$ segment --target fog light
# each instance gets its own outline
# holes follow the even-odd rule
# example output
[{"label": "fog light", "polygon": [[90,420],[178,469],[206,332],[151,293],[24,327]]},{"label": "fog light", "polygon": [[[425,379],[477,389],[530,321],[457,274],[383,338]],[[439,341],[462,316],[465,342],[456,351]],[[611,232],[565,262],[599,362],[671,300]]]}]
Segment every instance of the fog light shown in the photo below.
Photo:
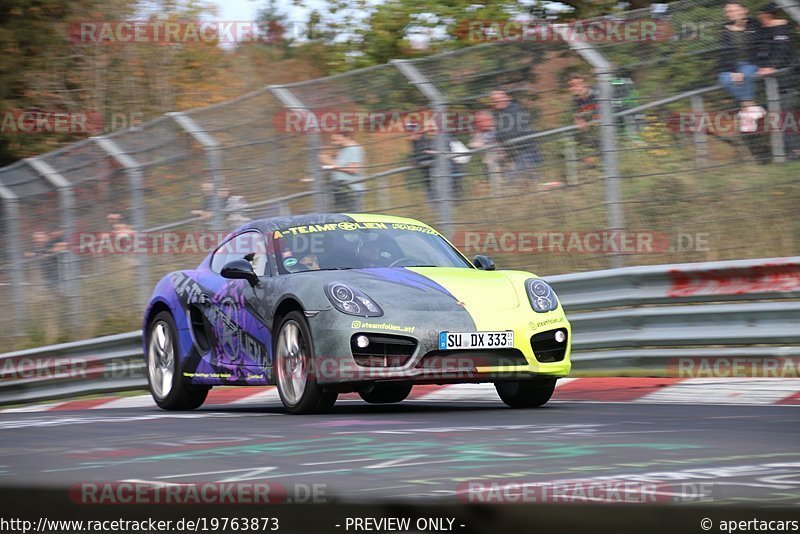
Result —
[{"label": "fog light", "polygon": [[356,339],[356,343],[359,348],[365,348],[369,346],[369,339],[367,336],[363,335],[359,335]]},{"label": "fog light", "polygon": [[565,341],[566,337],[566,333],[562,330],[558,330],[555,334],[555,338],[556,342],[561,343]]}]

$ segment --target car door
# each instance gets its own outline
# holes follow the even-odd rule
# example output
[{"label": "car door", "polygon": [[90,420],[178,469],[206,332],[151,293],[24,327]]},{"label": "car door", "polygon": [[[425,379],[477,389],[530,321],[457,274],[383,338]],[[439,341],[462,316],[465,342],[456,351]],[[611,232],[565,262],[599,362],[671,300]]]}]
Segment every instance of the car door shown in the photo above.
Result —
[{"label": "car door", "polygon": [[210,344],[208,356],[210,362],[228,382],[245,383],[265,383],[268,377],[263,369],[269,367],[268,352],[269,336],[263,311],[261,282],[255,288],[245,279],[227,279],[221,276],[222,268],[231,261],[241,259],[249,261],[259,277],[269,276],[269,270],[265,241],[261,232],[253,230],[240,233],[222,244],[211,257],[210,271],[201,277],[201,283],[208,291],[204,313],[208,322]]}]

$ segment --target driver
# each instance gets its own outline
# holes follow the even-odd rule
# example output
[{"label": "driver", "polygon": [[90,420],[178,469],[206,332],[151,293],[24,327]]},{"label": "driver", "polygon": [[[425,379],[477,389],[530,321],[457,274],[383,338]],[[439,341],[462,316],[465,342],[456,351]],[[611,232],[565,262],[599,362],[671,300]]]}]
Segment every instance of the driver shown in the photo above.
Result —
[{"label": "driver", "polygon": [[389,252],[381,250],[380,242],[377,234],[369,234],[359,241],[356,251],[356,257],[362,268],[381,267],[386,267],[390,265],[392,260],[392,256]]}]

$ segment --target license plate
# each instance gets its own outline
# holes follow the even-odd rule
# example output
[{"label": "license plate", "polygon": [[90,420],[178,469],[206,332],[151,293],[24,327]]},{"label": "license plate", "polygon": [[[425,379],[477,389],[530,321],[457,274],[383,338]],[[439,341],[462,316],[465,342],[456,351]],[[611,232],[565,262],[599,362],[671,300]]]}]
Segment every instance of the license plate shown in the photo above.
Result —
[{"label": "license plate", "polygon": [[439,350],[480,349],[514,348],[514,336],[513,331],[501,331],[499,332],[440,332],[439,337]]}]

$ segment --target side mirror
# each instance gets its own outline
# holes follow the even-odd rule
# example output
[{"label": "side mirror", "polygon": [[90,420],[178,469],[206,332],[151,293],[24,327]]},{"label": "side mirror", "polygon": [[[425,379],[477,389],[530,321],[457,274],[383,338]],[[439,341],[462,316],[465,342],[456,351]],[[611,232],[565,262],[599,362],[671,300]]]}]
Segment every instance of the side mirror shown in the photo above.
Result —
[{"label": "side mirror", "polygon": [[473,259],[473,265],[479,269],[489,271],[495,270],[495,264],[493,260],[489,257],[484,255],[476,255]]},{"label": "side mirror", "polygon": [[259,279],[254,271],[252,265],[247,260],[241,259],[237,259],[226,264],[221,271],[221,277],[229,279],[245,279],[253,286],[258,285]]}]

